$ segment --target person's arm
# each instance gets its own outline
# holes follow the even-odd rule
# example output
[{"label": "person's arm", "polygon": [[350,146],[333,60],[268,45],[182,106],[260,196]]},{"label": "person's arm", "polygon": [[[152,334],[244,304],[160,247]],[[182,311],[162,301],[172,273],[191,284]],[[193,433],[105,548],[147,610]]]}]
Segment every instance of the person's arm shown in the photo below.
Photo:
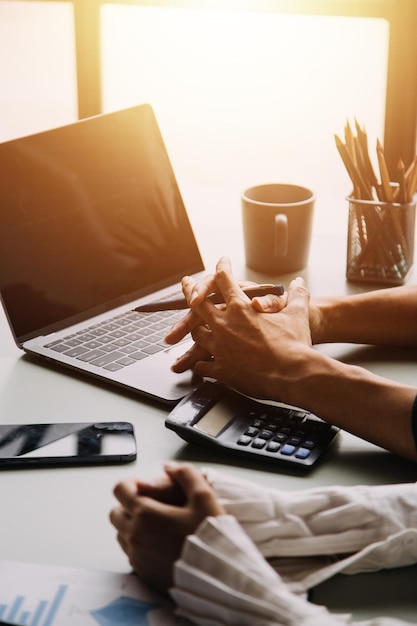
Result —
[{"label": "person's arm", "polygon": [[351,615],[330,613],[325,607],[313,604],[291,592],[279,576],[268,564],[241,528],[235,518],[228,516],[207,518],[192,536],[187,537],[180,558],[175,565],[174,585],[170,592],[178,607],[178,614],[189,619],[198,626],[214,625],[265,626],[340,626],[344,624],[363,626],[406,626],[405,622],[397,619],[378,617],[365,621],[355,622]]},{"label": "person's arm", "polygon": [[[312,344],[338,342],[411,347],[417,345],[417,285],[405,285],[389,288],[383,288],[353,295],[340,296],[312,297],[309,304],[309,316]],[[277,313],[286,305],[286,294],[280,297],[269,295],[253,299],[251,305],[259,312]],[[190,295],[191,305],[201,304],[206,296],[217,288],[215,276],[210,275],[194,285]],[[198,322],[198,316],[192,312],[177,323],[168,335],[168,342],[173,343],[183,338]]]},{"label": "person's arm", "polygon": [[316,487],[293,492],[270,488],[206,467],[204,473],[225,513],[236,518],[242,528],[265,558],[270,559],[291,591],[301,594],[339,572],[354,573],[403,566],[417,562],[417,483],[369,486],[365,485]]},{"label": "person's arm", "polygon": [[[171,464],[166,466],[166,477],[152,484],[130,479],[118,484],[114,491],[121,505],[112,510],[110,517],[118,532],[118,539],[138,575],[146,582],[164,590],[173,585],[170,591],[179,608],[179,612],[199,624],[224,624],[284,626],[335,626],[341,623],[352,623],[349,617],[333,616],[325,608],[313,605],[293,593],[264,557],[278,556],[287,550],[294,551],[298,562],[300,551],[317,554],[326,549],[333,536],[332,549],[347,551],[363,546],[371,539],[378,541],[385,533],[398,531],[415,509],[416,486],[399,485],[398,492],[388,486],[384,499],[376,487],[325,488],[293,494],[271,490],[218,475],[204,475],[189,464]],[[388,567],[402,562],[396,561],[398,549],[387,551]],[[401,501],[404,520],[395,519],[395,510]],[[407,544],[403,548],[417,560],[417,554]],[[316,546],[311,551],[311,534],[317,537]],[[348,527],[353,525],[355,517],[357,526],[349,536]],[[240,520],[227,513],[233,507]],[[380,498],[386,505],[371,506]],[[303,534],[310,546],[301,544]],[[384,623],[375,619],[373,626]],[[372,538],[368,533],[373,526]],[[370,491],[363,495],[363,488]]]},{"label": "person's arm", "polygon": [[216,379],[250,396],[258,398],[280,401],[309,410],[339,427],[411,460],[417,460],[417,452],[412,429],[412,407],[417,394],[417,388],[380,377],[366,369],[337,361],[312,348],[309,314],[309,294],[301,278],[295,280],[289,285],[287,305],[278,313],[259,313],[245,296],[233,277],[228,259],[220,259],[215,277],[216,284],[226,303],[225,307],[219,308],[206,300],[193,304],[196,284],[190,277],[183,279],[183,290],[193,310],[202,323],[194,327],[192,335],[197,347],[177,362],[176,372],[191,366],[199,376]]},{"label": "person's arm", "polygon": [[381,289],[353,295],[338,297],[332,297],[312,298],[310,304],[310,325],[313,343],[342,342],[397,346],[417,346],[417,285]]}]

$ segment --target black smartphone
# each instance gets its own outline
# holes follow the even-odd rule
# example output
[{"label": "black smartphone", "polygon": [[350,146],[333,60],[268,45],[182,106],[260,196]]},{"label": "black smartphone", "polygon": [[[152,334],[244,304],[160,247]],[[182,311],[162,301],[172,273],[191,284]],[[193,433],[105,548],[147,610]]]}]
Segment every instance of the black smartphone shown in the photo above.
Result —
[{"label": "black smartphone", "polygon": [[82,423],[56,423],[0,425],[0,469],[30,468],[58,466],[107,464],[124,463],[136,460],[137,452],[134,429],[132,424],[128,422],[84,422]]}]

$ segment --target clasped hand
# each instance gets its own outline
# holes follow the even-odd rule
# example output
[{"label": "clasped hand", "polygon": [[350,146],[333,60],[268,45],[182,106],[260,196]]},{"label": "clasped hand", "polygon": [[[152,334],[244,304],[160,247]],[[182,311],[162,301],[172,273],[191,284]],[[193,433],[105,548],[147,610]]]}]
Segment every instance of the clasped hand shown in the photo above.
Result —
[{"label": "clasped hand", "polygon": [[[170,343],[177,343],[190,332],[196,344],[174,364],[173,369],[178,372],[191,368],[200,376],[214,378],[246,394],[261,398],[277,398],[282,394],[289,403],[292,397],[299,399],[300,366],[311,351],[311,338],[309,322],[309,294],[301,278],[293,280],[284,296],[264,296],[251,301],[233,277],[230,262],[227,258],[221,258],[217,265],[215,274],[198,283],[189,277],[182,279],[183,291],[192,310],[170,332],[166,339]],[[225,514],[211,487],[202,474],[190,465],[170,463],[165,466],[166,476],[152,484],[133,479],[120,482],[113,491],[120,504],[111,511],[110,518],[118,533],[118,541],[128,557],[132,567],[145,582],[161,590],[172,586],[174,562],[179,558],[186,536],[194,533],[206,517]],[[225,305],[213,305],[205,296],[214,291],[220,291],[224,299]]]},{"label": "clasped hand", "polygon": [[208,516],[222,515],[224,512],[215,495],[205,478],[197,469],[188,464],[179,464],[171,462],[165,465],[166,475],[152,484],[135,479],[125,480],[116,485],[114,493],[120,504],[111,511],[110,520],[116,529],[119,543],[129,559],[130,564],[141,579],[157,589],[166,590],[173,584],[173,567],[180,554],[185,538],[196,531],[201,522]]},{"label": "clasped hand", "polygon": [[[165,339],[168,344],[175,344],[190,332],[195,343],[191,349],[177,360],[173,367],[174,372],[181,372],[191,368],[198,376],[214,378],[243,393],[260,398],[279,399],[281,388],[287,401],[298,398],[296,388],[292,393],[287,385],[296,385],[300,378],[300,367],[303,357],[308,357],[312,343],[309,322],[309,294],[302,279],[298,278],[291,282],[287,293],[280,297],[268,295],[251,300],[246,296],[233,276],[229,259],[224,257],[218,262],[215,274],[197,283],[190,277],[185,277],[182,282],[183,292],[192,310],[173,327]],[[205,296],[214,291],[220,292],[226,304],[222,306],[212,304]]]}]

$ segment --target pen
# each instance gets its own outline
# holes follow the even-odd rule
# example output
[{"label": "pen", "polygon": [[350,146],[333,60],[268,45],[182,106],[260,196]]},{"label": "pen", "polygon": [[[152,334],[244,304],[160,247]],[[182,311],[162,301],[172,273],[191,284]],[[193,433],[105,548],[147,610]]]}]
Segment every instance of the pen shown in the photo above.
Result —
[{"label": "pen", "polygon": [[[186,299],[183,297],[177,297],[175,298],[169,298],[165,300],[154,301],[137,307],[133,310],[139,312],[154,312],[168,310],[177,310],[189,308]],[[283,295],[284,289],[283,285],[263,284],[243,289],[244,293],[250,298],[258,297],[269,294],[278,295]],[[220,304],[225,302],[221,294],[215,292],[206,297],[214,304]]]}]

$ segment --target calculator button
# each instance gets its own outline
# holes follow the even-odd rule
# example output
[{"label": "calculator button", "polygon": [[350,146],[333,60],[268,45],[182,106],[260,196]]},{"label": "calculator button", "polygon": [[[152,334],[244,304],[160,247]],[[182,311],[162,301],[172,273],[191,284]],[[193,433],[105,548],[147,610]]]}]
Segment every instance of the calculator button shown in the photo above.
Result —
[{"label": "calculator button", "polygon": [[237,443],[238,445],[245,446],[249,445],[249,444],[252,440],[252,438],[248,436],[244,435],[243,435],[238,439]]},{"label": "calculator button", "polygon": [[284,455],[289,456],[293,455],[296,449],[295,446],[287,444],[283,444],[285,445],[281,448],[280,453]]},{"label": "calculator button", "polygon": [[259,431],[258,429],[250,426],[250,428],[249,426],[245,432],[245,436],[246,435],[253,437],[258,435]]},{"label": "calculator button", "polygon": [[299,446],[302,440],[300,437],[295,436],[291,436],[288,440],[287,443],[294,446]]},{"label": "calculator button", "polygon": [[306,459],[310,456],[311,452],[311,451],[303,447],[300,447],[295,454],[295,457],[301,459]]},{"label": "calculator button", "polygon": [[287,440],[287,435],[281,432],[280,432],[276,434],[275,435],[273,439],[273,440],[277,442],[282,443]]},{"label": "calculator button", "polygon": [[264,439],[259,438],[255,438],[252,443],[252,447],[259,449],[263,448],[265,446],[266,442]]},{"label": "calculator button", "polygon": [[268,429],[262,429],[259,435],[259,438],[267,440],[272,438],[273,434],[274,434],[273,431],[272,431]]},{"label": "calculator button", "polygon": [[269,442],[266,448],[267,451],[272,452],[277,452],[280,448],[281,446],[282,445],[277,442],[271,441],[273,442]]},{"label": "calculator button", "polygon": [[317,444],[317,442],[313,440],[309,439],[303,442],[303,446],[304,448],[313,449]]}]

